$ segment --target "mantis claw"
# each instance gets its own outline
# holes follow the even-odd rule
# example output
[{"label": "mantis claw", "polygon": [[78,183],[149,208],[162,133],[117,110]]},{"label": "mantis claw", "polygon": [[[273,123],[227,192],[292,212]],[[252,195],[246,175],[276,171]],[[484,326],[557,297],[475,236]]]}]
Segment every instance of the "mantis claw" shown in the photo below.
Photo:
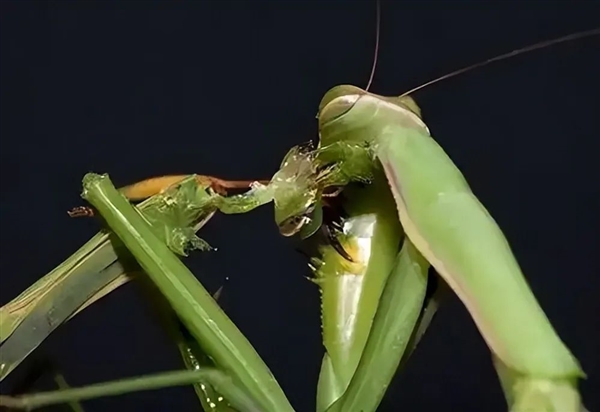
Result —
[{"label": "mantis claw", "polygon": [[355,261],[351,255],[346,251],[335,234],[331,231],[331,227],[328,225],[322,225],[321,229],[322,229],[324,233],[326,238],[330,244],[342,257],[350,262],[354,263]]}]

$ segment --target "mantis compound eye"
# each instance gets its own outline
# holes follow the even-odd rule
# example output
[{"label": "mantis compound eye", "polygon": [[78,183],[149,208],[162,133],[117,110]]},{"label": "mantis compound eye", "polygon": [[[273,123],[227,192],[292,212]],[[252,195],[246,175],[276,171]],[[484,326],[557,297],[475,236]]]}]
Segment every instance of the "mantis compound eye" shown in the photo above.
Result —
[{"label": "mantis compound eye", "polygon": [[296,216],[293,216],[289,218],[282,222],[279,226],[280,233],[284,236],[289,237],[294,235],[300,231],[304,225],[310,221],[309,217],[305,215],[300,215]]},{"label": "mantis compound eye", "polygon": [[305,238],[313,234],[320,226],[322,222],[321,205],[317,205],[317,199],[313,197],[302,211],[298,211],[291,216],[285,219],[278,225],[281,235],[288,237],[300,233],[301,238]]},{"label": "mantis compound eye", "polygon": [[311,206],[305,216],[309,217],[309,221],[305,224],[303,226],[299,232],[301,239],[305,239],[313,235],[322,226],[323,222],[323,210],[322,206],[320,202],[314,202]]}]

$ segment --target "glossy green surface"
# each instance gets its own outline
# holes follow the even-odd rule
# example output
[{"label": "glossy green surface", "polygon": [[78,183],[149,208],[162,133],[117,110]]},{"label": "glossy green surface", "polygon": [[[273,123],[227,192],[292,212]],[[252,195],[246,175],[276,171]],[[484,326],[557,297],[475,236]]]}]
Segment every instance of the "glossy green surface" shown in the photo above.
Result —
[{"label": "glossy green surface", "polygon": [[327,93],[321,104],[320,119],[321,130],[332,129],[349,141],[364,145],[381,162],[394,196],[399,218],[408,237],[416,247],[435,268],[466,306],[491,350],[507,367],[522,374],[553,379],[567,379],[584,376],[576,360],[555,332],[531,291],[502,232],[488,212],[471,191],[463,175],[443,150],[430,135],[429,130],[406,101],[399,103],[393,99],[370,94],[352,86],[338,86]]},{"label": "glossy green surface", "polygon": [[[322,259],[325,264],[316,272],[322,294],[322,313],[323,339],[326,351],[322,366],[318,390],[317,411],[376,410],[400,362],[422,309],[427,282],[427,263],[424,259],[416,260],[415,254],[399,254],[403,234],[397,215],[395,203],[382,169],[376,161],[370,148],[353,128],[330,127],[322,110],[319,115],[320,140],[316,158],[317,164],[336,164],[326,182],[343,185],[355,180],[371,183],[362,188],[352,185],[345,187],[343,206],[348,215],[343,224],[344,234],[342,244],[356,262],[348,262],[330,246],[324,249]],[[343,104],[330,110],[334,117],[342,115],[346,110]],[[343,97],[347,89],[339,89],[333,96]],[[384,300],[381,295],[389,279],[390,284]],[[322,100],[327,101],[332,96],[329,92]],[[368,349],[364,350],[368,340]]]},{"label": "glossy green surface", "polygon": [[395,213],[393,199],[381,174],[379,179],[375,179],[374,183],[363,188],[349,187],[344,191],[345,201],[343,205],[348,215],[342,225],[342,233],[338,234],[338,239],[342,247],[353,258],[352,263],[344,258],[330,245],[322,247],[320,259],[313,263],[317,268],[315,276],[321,291],[322,305],[321,310],[323,342],[326,351],[322,366],[318,390],[318,411],[324,411],[344,394],[356,370],[364,349],[385,283],[396,262],[402,236],[401,228]]},{"label": "glossy green surface", "polygon": [[[84,190],[83,195],[102,215],[110,227],[125,245],[160,291],[197,342],[224,372],[240,384],[255,401],[266,411],[294,411],[270,371],[252,346],[178,257],[169,250],[166,244],[157,237],[146,220],[123,196],[118,193],[106,175],[87,174],[84,178]],[[194,203],[178,196],[182,190],[174,188],[161,196],[165,207],[178,207],[177,200],[185,203],[189,209]],[[197,186],[190,180],[191,190]]]}]

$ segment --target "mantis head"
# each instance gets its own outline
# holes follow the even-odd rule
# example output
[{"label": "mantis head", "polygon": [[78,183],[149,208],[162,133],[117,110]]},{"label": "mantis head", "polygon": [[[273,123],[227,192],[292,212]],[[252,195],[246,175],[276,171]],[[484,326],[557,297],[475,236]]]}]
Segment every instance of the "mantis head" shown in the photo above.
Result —
[{"label": "mantis head", "polygon": [[[286,155],[278,171],[273,177],[270,184],[274,187],[275,219],[281,234],[285,236],[291,236],[297,233],[306,226],[314,221],[314,216],[321,196],[318,179],[319,174],[316,168],[314,160],[315,154],[312,143],[293,147]],[[316,222],[320,227],[320,222]]]},{"label": "mantis head", "polygon": [[422,119],[421,110],[414,99],[410,95],[404,94],[400,96],[385,96],[374,94],[352,85],[341,85],[332,88],[325,94],[320,103],[318,116],[320,125],[322,126],[330,122],[340,118],[347,114],[363,97],[370,96],[399,106],[413,113],[420,119]]},{"label": "mantis head", "polygon": [[[275,219],[281,234],[285,236],[292,236],[300,232],[301,236],[305,238],[311,235],[321,226],[322,220],[321,199],[323,192],[340,183],[336,177],[340,173],[335,160],[323,163],[323,151],[319,155],[319,161],[317,161],[317,150],[311,142],[303,145],[293,147],[285,156],[278,171],[271,180],[270,184],[273,188],[275,208]],[[329,91],[322,100],[319,112],[320,132],[324,134],[323,125],[340,118],[350,111],[357,101],[363,96],[375,96],[401,106],[419,116],[420,111],[413,99],[407,96],[398,98],[383,97],[374,95],[354,86],[339,86]]]}]

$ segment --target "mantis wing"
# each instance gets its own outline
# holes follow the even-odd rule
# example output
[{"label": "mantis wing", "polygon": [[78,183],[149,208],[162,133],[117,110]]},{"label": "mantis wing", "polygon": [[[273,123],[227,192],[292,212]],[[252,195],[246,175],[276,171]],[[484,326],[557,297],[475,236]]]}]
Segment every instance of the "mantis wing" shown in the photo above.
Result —
[{"label": "mantis wing", "polygon": [[[494,355],[507,367],[530,380],[518,395],[530,399],[529,406],[551,406],[556,410],[564,410],[565,405],[571,405],[570,411],[579,409],[579,397],[573,382],[583,374],[577,361],[558,337],[530,289],[503,233],[488,212],[471,191],[462,174],[414,114],[399,106],[381,104],[373,97],[369,96],[364,103],[377,105],[388,121],[387,127],[377,131],[375,156],[380,160],[395,198],[400,219],[407,235],[464,303]],[[550,382],[557,396],[550,396],[542,401],[534,398],[543,391],[543,384]]]}]

